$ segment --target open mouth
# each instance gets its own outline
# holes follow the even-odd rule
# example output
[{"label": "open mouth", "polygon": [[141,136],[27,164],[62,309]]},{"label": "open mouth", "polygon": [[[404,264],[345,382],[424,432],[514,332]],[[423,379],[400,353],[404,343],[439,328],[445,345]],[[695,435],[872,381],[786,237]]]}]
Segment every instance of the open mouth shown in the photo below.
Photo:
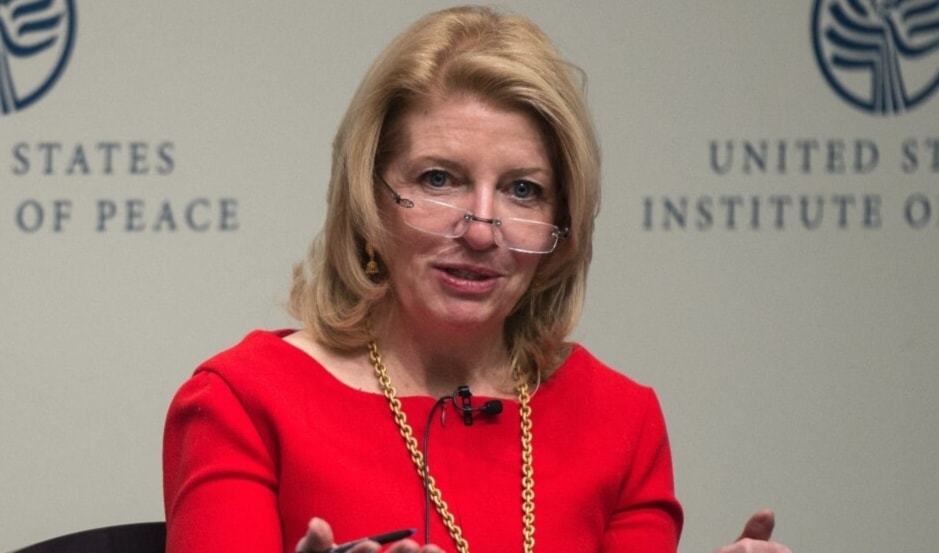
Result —
[{"label": "open mouth", "polygon": [[457,269],[447,268],[445,272],[457,278],[466,280],[479,281],[491,278],[491,276],[489,275],[479,273],[461,269]]}]

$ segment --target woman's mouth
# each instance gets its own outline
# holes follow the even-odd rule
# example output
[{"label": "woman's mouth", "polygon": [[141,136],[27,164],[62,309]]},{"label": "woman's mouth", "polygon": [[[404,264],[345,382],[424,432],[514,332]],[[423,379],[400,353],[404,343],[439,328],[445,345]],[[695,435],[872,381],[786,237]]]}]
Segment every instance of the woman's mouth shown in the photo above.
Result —
[{"label": "woman's mouth", "polygon": [[484,265],[478,265],[454,263],[455,264],[440,264],[435,267],[450,278],[463,281],[476,282],[492,281],[502,276],[500,272]]},{"label": "woman's mouth", "polygon": [[445,268],[444,271],[449,274],[457,278],[468,280],[479,281],[492,278],[490,275],[483,274],[469,270],[450,268]]}]

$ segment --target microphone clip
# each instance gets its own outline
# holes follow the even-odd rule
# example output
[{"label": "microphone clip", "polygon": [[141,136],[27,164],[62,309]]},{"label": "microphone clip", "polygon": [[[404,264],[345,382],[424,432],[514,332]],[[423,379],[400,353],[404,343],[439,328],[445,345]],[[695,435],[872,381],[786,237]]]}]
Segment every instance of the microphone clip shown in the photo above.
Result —
[{"label": "microphone clip", "polygon": [[469,387],[465,385],[461,385],[457,389],[454,395],[454,402],[456,401],[456,397],[459,396],[461,404],[456,407],[462,412],[464,425],[469,426],[473,424],[473,410],[471,402],[472,394]]},{"label": "microphone clip", "polygon": [[[457,388],[452,397],[452,401],[456,409],[462,413],[464,425],[469,426],[473,424],[474,412],[479,412],[487,416],[492,416],[501,413],[503,409],[503,405],[501,401],[497,400],[492,400],[488,401],[479,407],[472,407],[472,394],[469,387],[465,385],[462,385]],[[459,403],[456,399],[459,398]]]}]

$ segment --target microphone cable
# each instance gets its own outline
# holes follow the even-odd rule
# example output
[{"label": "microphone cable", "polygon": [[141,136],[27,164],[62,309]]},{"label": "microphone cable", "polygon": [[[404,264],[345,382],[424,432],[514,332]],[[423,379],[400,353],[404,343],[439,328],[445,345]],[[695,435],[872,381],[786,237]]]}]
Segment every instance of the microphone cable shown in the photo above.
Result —
[{"label": "microphone cable", "polygon": [[[430,532],[431,501],[429,487],[429,442],[430,430],[436,411],[444,406],[447,400],[451,400],[452,396],[444,396],[437,399],[430,411],[425,425],[422,445],[423,467],[424,507],[424,544],[430,543],[429,531]],[[442,425],[445,424],[445,411],[441,411],[442,415]]]},{"label": "microphone cable", "polygon": [[[471,425],[473,413],[479,412],[489,416],[501,414],[503,407],[502,402],[497,400],[488,401],[482,407],[474,408],[468,403],[472,395],[468,386],[459,386],[452,395],[439,397],[432,407],[427,417],[423,435],[423,441],[421,445],[424,494],[424,544],[430,543],[429,532],[430,532],[431,502],[429,487],[429,443],[430,429],[433,423],[433,419],[438,409],[441,409],[441,425],[445,427],[446,419],[445,403],[451,400],[455,409],[464,415],[464,424]],[[463,399],[464,405],[460,406],[457,402],[458,395]]]}]

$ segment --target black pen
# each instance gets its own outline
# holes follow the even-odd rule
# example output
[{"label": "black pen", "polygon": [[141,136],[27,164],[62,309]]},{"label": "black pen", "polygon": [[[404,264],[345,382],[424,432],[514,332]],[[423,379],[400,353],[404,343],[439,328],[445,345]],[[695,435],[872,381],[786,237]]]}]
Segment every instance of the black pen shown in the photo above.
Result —
[{"label": "black pen", "polygon": [[349,550],[356,545],[368,540],[376,542],[380,544],[388,544],[411,536],[417,531],[414,529],[404,529],[373,536],[362,538],[341,544],[328,549],[325,553],[343,553]]}]

